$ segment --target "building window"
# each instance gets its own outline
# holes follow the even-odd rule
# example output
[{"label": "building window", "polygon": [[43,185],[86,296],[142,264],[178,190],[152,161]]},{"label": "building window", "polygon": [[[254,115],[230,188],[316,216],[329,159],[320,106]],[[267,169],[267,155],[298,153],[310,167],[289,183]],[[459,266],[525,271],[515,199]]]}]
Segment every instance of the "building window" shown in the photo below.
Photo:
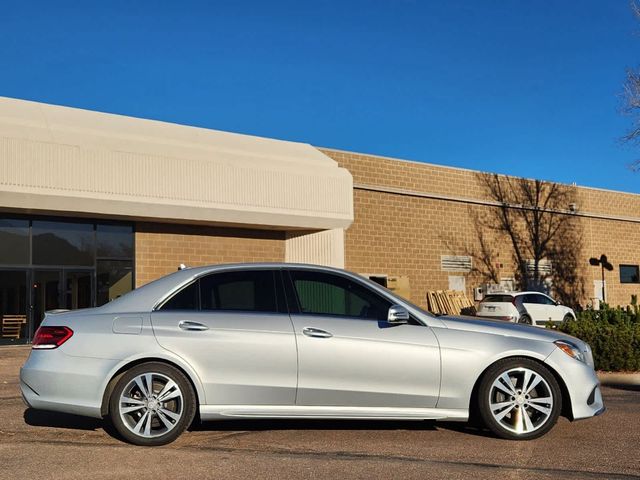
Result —
[{"label": "building window", "polygon": [[133,289],[133,260],[108,260],[98,259],[96,266],[97,290],[97,298],[96,305],[100,306],[125,294]]},{"label": "building window", "polygon": [[133,258],[133,231],[131,226],[125,225],[120,225],[98,224],[96,228],[97,258]]},{"label": "building window", "polygon": [[[19,272],[20,278],[26,277],[28,289],[25,298],[33,298],[33,325],[37,326],[46,308],[83,308],[102,305],[132,290],[134,283],[134,230],[132,224],[100,222],[39,217],[32,218],[13,216],[0,219],[0,285],[15,283],[13,271]],[[0,302],[0,318],[12,309]],[[30,316],[26,306],[20,314]],[[43,288],[46,284],[50,287],[45,294]]]},{"label": "building window", "polygon": [[620,283],[640,283],[640,270],[638,265],[620,265]]},{"label": "building window", "polygon": [[15,265],[25,265],[30,262],[29,253],[29,221],[17,219],[0,219],[0,264]]},{"label": "building window", "polygon": [[92,224],[48,221],[33,221],[32,229],[33,241],[33,265],[61,265],[92,266],[94,262],[94,233]]}]

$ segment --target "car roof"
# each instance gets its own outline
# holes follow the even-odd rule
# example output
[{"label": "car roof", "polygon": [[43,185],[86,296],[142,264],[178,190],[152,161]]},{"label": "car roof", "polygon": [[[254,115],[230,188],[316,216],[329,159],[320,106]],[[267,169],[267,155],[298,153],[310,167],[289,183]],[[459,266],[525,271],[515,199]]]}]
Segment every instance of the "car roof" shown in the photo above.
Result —
[{"label": "car roof", "polygon": [[512,292],[512,294],[516,296],[520,295],[533,294],[538,294],[546,296],[548,296],[546,293],[537,291],[523,291],[521,292]]},{"label": "car roof", "polygon": [[275,262],[269,263],[264,262],[260,263],[242,263],[222,264],[194,267],[187,267],[169,274],[142,286],[98,308],[102,312],[106,313],[117,312],[149,312],[160,302],[187,284],[204,275],[211,273],[227,271],[236,271],[262,269],[299,269],[330,272],[360,278],[357,274],[336,268],[318,265],[295,263]]},{"label": "car roof", "polygon": [[487,292],[486,297],[504,295],[516,297],[517,296],[521,296],[529,294],[538,294],[546,296],[550,296],[542,292],[534,291],[523,291],[521,292],[496,292],[488,293]]}]

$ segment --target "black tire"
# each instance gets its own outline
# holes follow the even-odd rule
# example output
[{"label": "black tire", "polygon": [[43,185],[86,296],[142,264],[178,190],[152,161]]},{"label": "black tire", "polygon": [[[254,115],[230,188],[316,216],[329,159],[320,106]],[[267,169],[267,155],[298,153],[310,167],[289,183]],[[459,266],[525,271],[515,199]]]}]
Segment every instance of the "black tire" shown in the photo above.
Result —
[{"label": "black tire", "polygon": [[528,314],[524,314],[526,315],[522,315],[518,320],[518,323],[523,324],[529,325],[533,325],[533,323],[531,318]]},{"label": "black tire", "polygon": [[[194,390],[190,382],[182,372],[172,366],[158,362],[149,362],[136,366],[125,372],[115,384],[109,400],[109,420],[118,433],[125,440],[133,444],[143,446],[153,446],[164,445],[174,441],[190,426],[195,416],[197,403]],[[120,398],[126,392],[131,401],[130,407],[123,406],[122,408],[133,408],[134,412],[122,412]],[[164,396],[169,396],[169,400],[162,402],[158,397],[164,387],[168,384],[170,379],[176,385],[168,389]],[[153,393],[145,397],[142,388],[148,388],[146,373],[150,375]],[[136,426],[142,424],[140,434],[134,432]],[[148,423],[150,427],[148,435],[143,429]],[[142,386],[135,382],[137,377],[142,382]],[[145,379],[140,379],[141,374]],[[146,419],[141,418],[146,415]]]},{"label": "black tire", "polygon": [[563,324],[565,324],[569,322],[574,320],[574,317],[570,314],[566,314],[563,319],[562,325]]},{"label": "black tire", "polygon": [[[478,391],[478,407],[480,415],[486,427],[490,429],[498,437],[511,440],[529,440],[537,438],[547,433],[555,425],[562,409],[562,397],[561,390],[556,379],[551,371],[542,364],[534,360],[527,358],[515,357],[498,361],[486,371],[481,381]],[[511,388],[515,393],[511,396],[499,387],[494,387],[494,382],[500,382],[499,378],[506,373],[512,382]],[[526,393],[526,386],[522,385],[527,371],[531,372],[529,387],[538,375],[545,381],[541,381],[530,392]],[[497,404],[509,402],[513,404],[505,407],[495,408]],[[501,420],[496,417],[510,410]],[[547,398],[552,398],[550,403],[541,403]],[[528,425],[526,420],[523,415],[528,416]],[[492,403],[496,413],[492,412]],[[549,411],[544,413],[540,408]]]}]

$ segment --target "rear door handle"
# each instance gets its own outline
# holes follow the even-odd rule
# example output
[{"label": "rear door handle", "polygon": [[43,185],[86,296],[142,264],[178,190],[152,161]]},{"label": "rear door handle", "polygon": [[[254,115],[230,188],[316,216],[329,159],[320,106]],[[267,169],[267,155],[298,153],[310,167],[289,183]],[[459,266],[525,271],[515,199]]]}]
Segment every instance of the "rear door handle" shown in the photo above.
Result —
[{"label": "rear door handle", "polygon": [[324,338],[328,338],[332,337],[332,334],[324,330],[319,329],[311,327],[305,327],[302,331],[303,334],[310,337]]},{"label": "rear door handle", "polygon": [[178,326],[183,330],[192,331],[201,331],[206,330],[209,328],[207,326],[201,323],[197,322],[183,320],[179,322]]}]

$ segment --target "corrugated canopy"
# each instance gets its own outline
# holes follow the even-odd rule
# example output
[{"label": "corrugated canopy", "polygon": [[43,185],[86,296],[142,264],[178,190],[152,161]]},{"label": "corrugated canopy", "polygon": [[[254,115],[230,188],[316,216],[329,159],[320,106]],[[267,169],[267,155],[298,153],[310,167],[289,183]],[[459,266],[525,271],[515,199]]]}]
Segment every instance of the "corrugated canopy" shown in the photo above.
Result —
[{"label": "corrugated canopy", "polygon": [[353,220],[352,176],[333,160],[308,144],[269,139],[0,97],[0,208],[48,212],[63,212],[137,219],[270,227],[292,229],[323,229],[348,227]]}]

